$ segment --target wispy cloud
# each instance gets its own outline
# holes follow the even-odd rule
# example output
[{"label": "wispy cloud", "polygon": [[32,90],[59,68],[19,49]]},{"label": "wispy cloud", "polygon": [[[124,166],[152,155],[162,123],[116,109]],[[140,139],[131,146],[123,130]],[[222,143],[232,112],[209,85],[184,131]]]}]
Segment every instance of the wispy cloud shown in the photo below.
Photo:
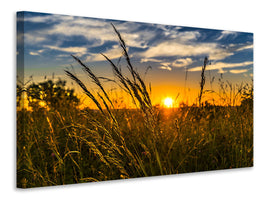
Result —
[{"label": "wispy cloud", "polygon": [[[25,29],[24,39],[29,54],[37,59],[48,59],[43,55],[44,50],[49,55],[66,63],[66,56],[73,54],[79,57],[86,62],[95,62],[104,61],[105,59],[100,53],[107,55],[110,59],[115,59],[122,56],[122,51],[118,44],[118,38],[110,23],[113,23],[125,41],[131,56],[133,56],[142,63],[152,62],[148,64],[154,65],[160,69],[169,71],[187,67],[191,71],[201,71],[201,66],[200,58],[207,56],[214,62],[208,66],[207,70],[217,70],[221,73],[228,71],[231,73],[242,73],[253,62],[240,62],[243,51],[253,49],[252,38],[248,39],[241,34],[231,31],[205,30],[186,27],[179,27],[164,25],[128,22],[68,16],[56,15],[36,15],[30,14],[24,18],[29,29]],[[241,40],[233,40],[239,36]],[[226,57],[229,63],[224,62]],[[244,67],[240,69],[233,69],[238,67]],[[236,61],[231,61],[232,57]],[[198,67],[195,67],[190,69],[193,65]],[[37,24],[40,28],[36,29]],[[246,58],[250,60],[251,56]],[[243,38],[245,39],[242,44]]]},{"label": "wispy cloud", "polygon": [[175,38],[181,42],[185,43],[185,42],[197,40],[197,37],[198,39],[201,35],[200,32],[196,31],[187,31],[183,32],[180,32],[175,35],[176,36],[172,38]]},{"label": "wispy cloud", "polygon": [[[109,57],[109,59],[114,59],[118,58],[122,56],[122,52],[118,45],[114,45],[112,48],[107,50],[103,52],[100,52]],[[102,55],[99,53],[95,54],[93,53],[89,53],[89,56],[87,56],[86,61],[103,61],[107,59]]]},{"label": "wispy cloud", "polygon": [[198,43],[184,44],[179,42],[171,41],[166,41],[154,46],[151,47],[146,51],[138,54],[142,57],[149,58],[165,56],[165,57],[176,56],[186,57],[195,56],[206,56],[208,55],[210,59],[215,60],[220,60],[232,55],[233,55],[233,52],[226,51],[228,50],[226,49],[221,47],[216,43]]},{"label": "wispy cloud", "polygon": [[253,49],[253,44],[248,44],[250,45],[245,45],[238,48],[236,51],[241,51],[249,49]]},{"label": "wispy cloud", "polygon": [[91,20],[85,20],[81,19],[77,21],[76,20],[68,21],[63,21],[49,28],[46,33],[49,35],[61,35],[70,37],[75,36],[79,36],[84,37],[89,41],[91,42],[90,47],[100,46],[104,44],[104,42],[109,41],[115,41],[114,34],[113,36],[111,26],[108,30],[106,27],[108,25],[105,21],[97,23],[98,26],[94,26],[91,24]]},{"label": "wispy cloud", "polygon": [[186,67],[192,64],[193,62],[194,61],[190,58],[185,58],[183,59],[179,59],[175,60],[172,64],[173,67],[180,67],[178,68],[182,67]]},{"label": "wispy cloud", "polygon": [[35,56],[39,56],[43,51],[44,53],[44,49],[41,49],[37,51],[30,51],[29,54]]},{"label": "wispy cloud", "polygon": [[39,55],[39,53],[35,52],[29,52],[29,54],[35,56]]},{"label": "wispy cloud", "polygon": [[172,70],[172,68],[168,66],[161,66],[157,68],[162,69],[170,71]]},{"label": "wispy cloud", "polygon": [[194,33],[190,36],[187,32],[187,36],[181,40],[172,40],[164,41],[148,48],[146,51],[139,53],[139,57],[146,57],[143,59],[151,59],[151,58],[155,59],[158,57],[163,57],[178,56],[182,57],[201,56],[208,56],[210,60],[222,60],[228,57],[235,55],[236,52],[239,52],[244,50],[253,49],[253,44],[249,43],[245,44],[225,44],[221,45],[220,43],[210,42],[200,42],[195,41],[199,35]]},{"label": "wispy cloud", "polygon": [[139,61],[142,63],[149,62],[161,62],[163,61],[159,59],[149,58],[143,58]]},{"label": "wispy cloud", "polygon": [[157,24],[154,26],[158,29],[163,31],[164,35],[170,38],[176,38],[179,30],[183,28],[182,27],[176,26],[174,27],[173,25],[172,27],[159,24]]},{"label": "wispy cloud", "polygon": [[87,53],[87,48],[85,47],[63,47],[48,45],[44,45],[44,47],[49,49],[51,50],[55,50],[68,53],[72,53],[76,55],[77,56],[81,56]]},{"label": "wispy cloud", "polygon": [[229,72],[234,74],[238,74],[247,72],[249,70],[247,69],[238,69],[240,70],[236,69],[232,69],[234,70],[230,70]]},{"label": "wispy cloud", "polygon": [[[219,70],[219,73],[223,72],[225,68],[226,69],[228,68],[245,67],[253,64],[253,62],[251,61],[245,61],[247,62],[235,63],[230,63],[218,62],[207,66],[206,70]],[[188,70],[190,71],[200,71],[202,70],[202,66],[197,66],[199,67],[195,67]],[[238,72],[237,69],[235,72],[235,70],[231,73]]]},{"label": "wispy cloud", "polygon": [[[104,20],[100,19],[96,19],[77,17],[68,16],[52,15],[44,16],[26,17],[24,21],[39,23],[51,23],[51,26],[47,26],[46,29],[41,31],[39,30],[29,32],[24,36],[28,44],[33,44],[42,43],[48,40],[49,36],[61,35],[66,37],[80,36],[87,39],[88,43],[88,48],[100,46],[107,42],[117,42],[118,39],[109,21]],[[132,22],[126,22],[122,23],[114,21],[116,22],[113,22],[118,29],[121,33],[124,39],[129,47],[146,48],[148,43],[152,37],[155,37],[156,32],[145,30],[147,31],[139,30],[137,24],[133,25]]]},{"label": "wispy cloud", "polygon": [[238,33],[236,32],[224,30],[224,31],[221,32],[221,35],[215,40],[220,40],[225,38],[231,35],[231,36],[236,37]]},{"label": "wispy cloud", "polygon": [[35,45],[39,43],[43,43],[43,42],[48,40],[46,36],[47,35],[36,33],[37,32],[33,32],[29,33],[24,33],[24,40],[25,44],[28,44]]},{"label": "wispy cloud", "polygon": [[74,18],[74,16],[62,15],[35,15],[29,14],[31,15],[26,15],[24,16],[24,20],[25,22],[42,23],[56,22],[60,21],[73,20]]}]

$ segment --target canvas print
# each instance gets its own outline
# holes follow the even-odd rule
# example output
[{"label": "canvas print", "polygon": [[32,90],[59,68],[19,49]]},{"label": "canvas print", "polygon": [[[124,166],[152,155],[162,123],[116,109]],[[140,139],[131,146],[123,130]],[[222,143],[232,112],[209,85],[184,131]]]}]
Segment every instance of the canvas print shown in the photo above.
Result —
[{"label": "canvas print", "polygon": [[29,12],[17,12],[17,19],[17,182],[17,188],[28,188],[134,178],[247,167],[253,167],[253,33],[167,25],[124,21]]}]

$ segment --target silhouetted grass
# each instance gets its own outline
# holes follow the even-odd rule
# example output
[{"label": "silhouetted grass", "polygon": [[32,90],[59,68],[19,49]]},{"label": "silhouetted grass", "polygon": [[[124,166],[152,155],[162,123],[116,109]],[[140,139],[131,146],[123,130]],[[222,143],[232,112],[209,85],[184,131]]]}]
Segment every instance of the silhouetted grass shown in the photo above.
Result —
[{"label": "silhouetted grass", "polygon": [[[237,90],[229,83],[225,84],[220,80],[221,87],[219,92],[204,90],[205,78],[205,66],[202,71],[199,98],[199,106],[192,106],[184,105],[178,108],[169,109],[153,106],[146,84],[132,64],[128,53],[126,44],[118,30],[112,25],[118,37],[130,76],[126,76],[117,65],[105,55],[103,55],[110,64],[116,79],[115,83],[129,96],[136,107],[135,109],[116,109],[115,105],[102,83],[105,77],[97,77],[94,72],[77,57],[72,56],[79,64],[94,84],[98,87],[99,91],[94,93],[74,74],[67,70],[65,71],[68,77],[75,81],[95,106],[97,110],[87,108],[81,109],[75,104],[66,105],[68,94],[58,99],[54,107],[46,101],[46,107],[36,106],[41,100],[32,101],[32,110],[17,110],[17,186],[25,188],[120,179],[204,171],[253,166],[253,105],[253,87],[241,85]],[[226,106],[219,106],[206,102],[202,103],[202,95],[209,92],[219,95],[221,99],[225,99]],[[241,106],[235,105],[236,100],[240,95],[243,99]],[[54,88],[52,84],[48,89],[44,90],[42,94],[47,93]],[[16,91],[21,94],[20,86]],[[205,58],[204,66],[208,63]],[[27,88],[22,90],[27,93]]]}]

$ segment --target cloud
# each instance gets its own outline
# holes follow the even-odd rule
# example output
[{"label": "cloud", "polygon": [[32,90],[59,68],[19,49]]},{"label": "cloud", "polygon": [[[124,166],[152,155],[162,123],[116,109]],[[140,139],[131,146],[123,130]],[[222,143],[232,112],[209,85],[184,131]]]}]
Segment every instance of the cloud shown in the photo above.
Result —
[{"label": "cloud", "polygon": [[[151,39],[151,38],[155,36],[155,33],[150,32],[146,32],[138,31],[134,33],[125,33],[121,32],[122,36],[123,34],[123,39],[124,39],[127,46],[132,47],[142,48],[144,49],[148,47],[148,43]],[[117,36],[113,37],[117,40]]]},{"label": "cloud", "polygon": [[[102,19],[96,19],[88,18],[57,15],[45,15],[43,16],[36,16],[32,17],[28,16],[25,19],[25,21],[40,23],[47,23],[48,26],[45,29],[32,31],[25,34],[26,43],[34,45],[39,44],[41,45],[45,43],[52,42],[48,39],[52,36],[61,36],[62,40],[57,41],[58,44],[62,43],[66,37],[80,36],[84,38],[88,41],[86,44],[88,48],[103,46],[107,42],[118,42],[118,38],[113,29],[109,21]],[[152,38],[156,36],[156,32],[151,30],[147,30],[139,29],[141,25],[133,22],[121,22],[113,21],[114,25],[120,32],[128,47],[146,48],[148,47],[148,43]]]},{"label": "cloud", "polygon": [[[231,44],[221,44],[217,42],[202,42],[196,41],[199,36],[198,36],[197,32],[192,32],[191,31],[192,35],[187,32],[182,37],[180,34],[180,39],[172,39],[155,44],[151,46],[146,51],[138,53],[137,56],[143,57],[145,59],[152,58],[156,59],[158,57],[165,57],[178,56],[182,57],[201,56],[208,56],[210,60],[222,60],[228,57],[232,56],[236,53],[244,50],[253,49],[253,44],[249,43]],[[229,34],[231,33],[226,33]]]},{"label": "cloud", "polygon": [[[46,34],[51,35],[77,36],[81,36],[85,37],[89,41],[93,41],[97,43],[92,46],[99,46],[104,44],[104,42],[111,41],[119,41],[110,23],[105,20],[101,19],[93,19],[80,17],[62,16],[55,15],[51,16],[47,16],[31,18],[27,20],[38,22],[46,22],[53,21],[58,22],[47,29]],[[119,25],[121,24],[116,25],[117,29],[122,32],[123,37],[126,41],[129,46],[135,47],[146,48],[145,41],[150,38],[152,33],[144,31],[139,32],[132,28],[137,26],[130,23],[124,22],[123,27]],[[130,28],[134,33],[124,32],[129,31]],[[118,22],[113,22],[116,24]]]},{"label": "cloud", "polygon": [[235,70],[230,70],[229,72],[234,74],[238,74],[247,72],[249,70],[247,69],[243,69],[237,70],[239,69],[233,69]]},{"label": "cloud", "polygon": [[25,33],[24,36],[24,43],[27,44],[32,44],[32,45],[36,44],[41,43],[47,40],[47,37],[45,35],[33,32],[29,33]]},{"label": "cloud", "polygon": [[29,54],[35,56],[40,55],[44,50],[42,48],[41,50],[35,51],[30,51]]},{"label": "cloud", "polygon": [[87,53],[87,48],[85,47],[61,47],[49,45],[44,45],[44,47],[52,50],[56,50],[58,51],[70,53],[74,53],[78,56],[79,56],[83,55]]},{"label": "cloud", "polygon": [[[178,27],[163,25],[147,24],[131,22],[111,21],[120,33],[132,55],[137,57],[141,63],[150,62],[155,62],[162,64],[161,69],[170,70],[175,67],[179,68],[189,66],[194,62],[191,57],[196,56],[203,57],[208,56],[210,60],[222,60],[230,56],[234,55],[235,52],[253,48],[253,44],[243,44],[221,45],[219,41],[211,42],[205,42],[201,41],[202,31],[183,31],[182,27]],[[33,49],[29,48],[31,55],[36,56],[41,54],[42,52],[32,50],[37,48],[48,50],[56,50],[62,52],[75,54],[77,56],[84,56],[86,61],[103,61],[106,59],[100,54],[96,53],[96,49],[105,49],[99,51],[112,59],[119,58],[122,54],[120,47],[113,44],[118,44],[118,38],[111,25],[109,20],[78,17],[59,15],[26,15],[24,20],[33,23],[45,23],[46,25],[40,29],[25,32],[25,43],[30,47],[34,45]],[[222,31],[217,40],[230,36],[236,37],[239,33],[228,31]],[[82,45],[77,47],[77,42]],[[65,54],[57,54],[58,57]],[[139,48],[137,52],[135,48]],[[190,70],[198,70],[194,68]],[[81,36],[81,41],[78,40]]]},{"label": "cloud", "polygon": [[144,52],[140,53],[139,52],[139,56],[147,58],[159,57],[163,56],[167,57],[174,56],[180,56],[184,57],[197,56],[203,55],[201,56],[206,56],[208,55],[210,59],[215,60],[220,60],[232,55],[233,55],[233,52],[228,52],[227,49],[220,47],[218,44],[214,43],[196,43],[184,44],[179,42],[171,41],[166,41],[154,46],[150,47],[149,49]]},{"label": "cloud", "polygon": [[[90,43],[89,47],[101,46],[102,45],[107,41],[114,41],[117,39],[114,35],[112,31],[112,27],[107,23],[104,21],[100,22],[100,21],[95,22],[94,24],[92,20],[79,19],[75,19],[77,20],[65,21],[59,22],[59,23],[49,28],[46,32],[47,35],[61,35],[70,37],[75,36],[81,36],[86,38]],[[106,27],[109,25],[109,28]],[[97,26],[93,25],[97,24]]]},{"label": "cloud", "polygon": [[209,57],[210,60],[222,60],[230,56],[234,55],[234,52],[230,52],[224,49],[216,49],[214,52],[210,53],[208,57]]},{"label": "cloud", "polygon": [[61,21],[72,20],[76,17],[72,16],[64,15],[35,15],[27,14],[27,12],[25,16],[24,14],[24,21],[26,22],[39,23],[43,23],[56,22]]},{"label": "cloud", "polygon": [[201,34],[197,31],[186,31],[184,32],[179,32],[179,33],[175,35],[175,38],[181,42],[184,42],[182,43],[195,40],[201,36]]},{"label": "cloud", "polygon": [[29,52],[29,54],[35,56],[39,55],[39,53],[35,52]]},{"label": "cloud", "polygon": [[[104,52],[101,52],[105,55],[110,59],[114,59],[118,58],[122,56],[122,52],[118,45],[114,45],[112,48]],[[89,54],[91,55],[87,56],[86,61],[104,61],[107,59],[104,56],[99,53],[97,54],[91,53]]]},{"label": "cloud", "polygon": [[235,52],[239,52],[245,50],[253,49],[253,43],[246,43],[232,44],[232,43],[228,45],[225,47],[229,50],[227,51]]},{"label": "cloud", "polygon": [[186,67],[194,62],[192,60],[191,58],[186,58],[184,59],[179,59],[175,60],[172,64],[173,67],[180,67],[178,68],[182,67]]},{"label": "cloud", "polygon": [[250,45],[246,45],[241,47],[236,50],[237,51],[241,51],[249,49],[253,49],[253,44],[248,44]]},{"label": "cloud", "polygon": [[149,58],[142,58],[140,62],[142,63],[147,62],[161,62],[163,61],[159,59]]},{"label": "cloud", "polygon": [[161,66],[157,68],[162,69],[170,71],[172,70],[172,68],[168,66]]},{"label": "cloud", "polygon": [[[206,70],[219,70],[220,73],[221,71],[222,73],[223,69],[230,68],[243,67],[248,66],[253,64],[253,62],[251,61],[245,61],[247,62],[235,63],[230,63],[218,62],[207,66]],[[189,71],[202,71],[202,66],[197,66],[199,67],[195,67],[188,70]]]},{"label": "cloud", "polygon": [[157,25],[154,25],[157,29],[162,31],[165,37],[166,36],[170,38],[176,38],[179,30],[183,28],[182,27],[176,26],[168,26],[159,24],[155,24]]},{"label": "cloud", "polygon": [[51,21],[55,18],[51,18],[53,17],[49,15],[45,16],[27,16],[27,14],[24,18],[25,23],[26,22],[39,23],[45,23],[49,21]]},{"label": "cloud", "polygon": [[160,62],[161,66],[157,68],[161,69],[165,69],[171,71],[173,67],[179,68],[184,67],[186,67],[194,62],[192,60],[191,58],[185,58],[183,59],[177,59],[173,62],[165,62],[155,59],[148,59],[146,60],[151,60],[153,62]]},{"label": "cloud", "polygon": [[239,34],[237,32],[229,31],[225,30],[221,32],[221,35],[215,40],[220,40],[225,38],[231,35],[231,36],[235,37]]}]

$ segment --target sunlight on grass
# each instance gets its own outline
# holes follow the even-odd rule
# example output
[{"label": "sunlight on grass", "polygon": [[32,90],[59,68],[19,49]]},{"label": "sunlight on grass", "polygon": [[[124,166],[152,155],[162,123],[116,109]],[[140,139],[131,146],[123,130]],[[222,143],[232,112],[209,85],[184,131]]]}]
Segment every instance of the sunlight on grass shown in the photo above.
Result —
[{"label": "sunlight on grass", "polygon": [[[56,82],[48,80],[38,84],[33,83],[26,87],[17,85],[17,107],[27,99],[29,109],[17,110],[17,186],[25,188],[111,180],[161,175],[176,174],[212,170],[227,169],[253,166],[253,84],[242,85],[236,89],[231,83],[225,84],[223,80],[219,80],[220,91],[208,91],[205,87],[205,67],[202,71],[200,91],[198,104],[189,105],[185,103],[181,104],[176,109],[177,98],[167,97],[162,101],[163,105],[153,105],[151,99],[151,91],[132,64],[126,45],[117,29],[112,25],[118,37],[123,53],[123,57],[127,64],[128,76],[124,74],[120,67],[106,56],[102,54],[113,70],[114,76],[113,82],[126,93],[135,106],[134,108],[124,107],[118,110],[120,102],[118,98],[114,100],[102,83],[103,77],[96,76],[94,72],[77,57],[72,54],[73,58],[85,72],[92,84],[86,85],[75,73],[65,70],[67,76],[80,87],[88,99],[90,106],[81,107],[81,99],[76,96],[74,89],[66,89],[66,81],[59,80]],[[207,93],[218,96],[226,105],[219,105],[204,98]],[[242,99],[241,104],[237,106],[238,98]],[[92,92],[94,87],[98,87],[98,92]]]}]

